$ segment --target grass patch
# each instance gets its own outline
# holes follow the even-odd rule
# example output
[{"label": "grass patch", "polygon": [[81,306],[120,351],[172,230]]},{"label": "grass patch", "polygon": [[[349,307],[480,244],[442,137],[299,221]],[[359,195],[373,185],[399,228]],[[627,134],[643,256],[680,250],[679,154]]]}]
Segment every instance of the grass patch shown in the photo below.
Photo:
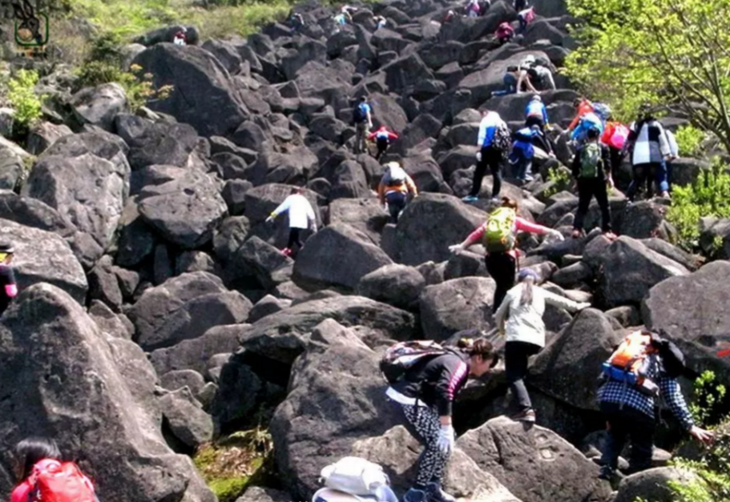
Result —
[{"label": "grass patch", "polygon": [[213,443],[202,446],[193,458],[194,463],[209,487],[216,495],[220,502],[232,502],[242,495],[248,486],[266,484],[273,468],[273,443],[267,430],[261,428],[236,432]]}]

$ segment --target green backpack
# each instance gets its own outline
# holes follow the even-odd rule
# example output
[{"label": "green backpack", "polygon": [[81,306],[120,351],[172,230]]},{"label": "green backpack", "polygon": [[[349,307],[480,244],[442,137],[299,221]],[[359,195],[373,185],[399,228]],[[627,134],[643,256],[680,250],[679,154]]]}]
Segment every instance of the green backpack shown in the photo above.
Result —
[{"label": "green backpack", "polygon": [[579,177],[582,178],[596,178],[599,176],[599,172],[601,161],[601,146],[596,142],[586,143],[581,152],[580,156],[581,166]]},{"label": "green backpack", "polygon": [[515,247],[516,237],[514,229],[516,218],[516,213],[514,209],[504,207],[500,207],[490,214],[486,226],[485,237],[485,246],[488,253],[503,252],[511,250]]}]

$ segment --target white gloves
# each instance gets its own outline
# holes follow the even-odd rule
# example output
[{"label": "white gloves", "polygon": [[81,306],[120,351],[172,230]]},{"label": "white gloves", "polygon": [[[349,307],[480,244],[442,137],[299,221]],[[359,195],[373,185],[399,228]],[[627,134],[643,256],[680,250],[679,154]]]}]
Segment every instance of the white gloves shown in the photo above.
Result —
[{"label": "white gloves", "polygon": [[457,254],[464,250],[464,248],[462,244],[458,244],[450,246],[449,247],[449,251],[453,253]]},{"label": "white gloves", "polygon": [[564,240],[564,236],[557,230],[553,229],[550,229],[548,233],[550,235],[554,236],[558,241],[562,241]]},{"label": "white gloves", "polygon": [[477,162],[481,162],[482,158],[482,156],[481,151],[480,151],[476,153],[476,158]]},{"label": "white gloves", "polygon": [[452,425],[441,425],[440,432],[439,430],[438,447],[444,456],[450,454],[453,449],[455,438],[454,430]]},{"label": "white gloves", "polygon": [[578,304],[578,309],[579,311],[591,307],[591,304],[587,302],[582,302]]}]

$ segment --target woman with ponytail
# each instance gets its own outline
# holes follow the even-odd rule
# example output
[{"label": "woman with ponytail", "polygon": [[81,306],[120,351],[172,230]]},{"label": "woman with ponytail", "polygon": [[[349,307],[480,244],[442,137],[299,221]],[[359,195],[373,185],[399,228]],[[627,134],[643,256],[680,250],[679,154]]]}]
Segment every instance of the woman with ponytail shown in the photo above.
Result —
[{"label": "woman with ponytail", "polygon": [[455,498],[442,490],[441,483],[447,462],[455,442],[455,435],[452,423],[452,405],[455,398],[467,381],[469,376],[480,377],[486,373],[497,363],[498,359],[491,343],[484,339],[462,339],[458,345],[458,350],[448,349],[443,353],[423,358],[407,370],[403,378],[388,388],[386,395],[401,408],[408,431],[426,447],[419,457],[415,483],[404,495],[403,502],[456,502]]},{"label": "woman with ponytail", "polygon": [[590,303],[577,303],[549,292],[537,285],[539,277],[535,272],[529,269],[523,269],[519,275],[517,286],[510,289],[495,316],[496,324],[500,333],[506,336],[505,353],[505,373],[512,392],[518,402],[520,411],[513,419],[528,422],[535,422],[536,416],[523,380],[527,373],[529,357],[539,352],[545,346],[545,326],[542,318],[545,310],[545,303],[573,312],[589,307]]}]

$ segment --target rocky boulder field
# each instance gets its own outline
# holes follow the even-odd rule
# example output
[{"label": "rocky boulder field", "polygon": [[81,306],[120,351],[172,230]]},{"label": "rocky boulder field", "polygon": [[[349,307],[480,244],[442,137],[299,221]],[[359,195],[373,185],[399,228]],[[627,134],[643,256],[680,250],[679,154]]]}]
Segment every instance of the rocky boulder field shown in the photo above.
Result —
[{"label": "rocky boulder field", "polygon": [[[560,0],[535,0],[537,18],[515,42],[499,47],[490,37],[501,22],[517,20],[510,3],[495,0],[485,16],[441,22],[454,4],[445,0],[388,0],[359,8],[353,23],[334,33],[330,20],[334,9],[311,2],[297,7],[306,24],[296,33],[277,23],[254,35],[183,46],[162,42],[139,46],[133,62],[152,74],[155,86],[173,85],[171,95],[132,114],[121,86],[107,84],[67,96],[59,86],[54,107],[31,132],[27,151],[4,139],[0,145],[0,239],[13,242],[20,295],[0,320],[0,486],[7,495],[13,486],[11,448],[29,435],[49,435],[96,480],[102,502],[212,502],[216,499],[189,456],[219,436],[263,424],[272,433],[278,488],[249,488],[240,502],[309,500],[318,486],[319,470],[342,457],[355,454],[383,464],[397,489],[407,488],[418,448],[386,400],[378,363],[383,350],[395,341],[417,339],[447,340],[460,329],[492,329],[494,281],[487,275],[480,247],[456,256],[447,250],[483,222],[490,207],[491,179],[486,177],[478,203],[461,202],[471,186],[481,108],[497,110],[514,128],[520,125],[529,95],[489,96],[502,86],[503,71],[529,54],[558,70],[575,42],[566,28],[573,20]],[[567,240],[521,239],[522,265],[537,270],[550,291],[593,306],[574,316],[557,308],[547,309],[548,345],[532,362],[527,383],[537,410],[537,426],[509,421],[508,394],[502,368],[465,388],[456,407],[457,448],[449,467],[446,488],[458,496],[485,502],[608,502],[655,496],[661,483],[676,476],[664,450],[656,449],[656,470],[627,478],[614,493],[594,462],[605,428],[595,400],[600,364],[629,330],[641,325],[662,330],[683,349],[694,370],[713,369],[723,382],[730,378],[730,360],[714,357],[719,345],[730,340],[730,261],[704,262],[669,243],[674,232],[661,200],[629,204],[618,191],[610,199],[619,240],[609,241],[595,229],[582,239],[569,238],[578,198],[568,191],[558,192],[545,175],[553,161],[535,165],[536,180],[521,188],[507,181],[502,192],[520,201],[522,216],[561,231]],[[266,224],[270,212],[288,196],[292,185],[305,187],[319,226],[295,261],[279,253],[289,233],[284,218]],[[373,107],[374,125],[395,129],[401,136],[379,163],[367,154],[353,155],[352,104],[365,94]],[[390,224],[373,191],[388,160],[400,160],[422,193],[406,207],[397,225]],[[561,164],[571,159],[563,130],[572,118],[576,93],[558,72],[558,91],[543,91]],[[730,221],[707,226],[730,247]],[[585,224],[595,228],[600,216],[594,201]],[[658,444],[671,450],[677,443],[671,429]],[[700,173],[676,166],[686,184]],[[624,189],[631,169],[625,165],[616,182]],[[375,30],[373,14],[385,16],[388,27]],[[40,86],[62,85],[46,76]]]}]

